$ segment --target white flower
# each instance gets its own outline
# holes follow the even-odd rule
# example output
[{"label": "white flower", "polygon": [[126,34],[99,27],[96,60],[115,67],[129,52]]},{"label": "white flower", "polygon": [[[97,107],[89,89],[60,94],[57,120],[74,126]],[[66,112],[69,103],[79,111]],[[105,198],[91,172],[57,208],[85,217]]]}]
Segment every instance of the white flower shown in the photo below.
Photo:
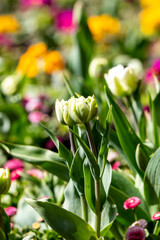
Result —
[{"label": "white flower", "polygon": [[120,97],[124,96],[129,95],[136,90],[138,81],[138,78],[137,73],[134,68],[128,66],[124,68],[124,66],[120,65],[118,65],[109,70],[108,74],[105,74],[104,76],[106,80],[108,86],[112,93],[117,96]]}]

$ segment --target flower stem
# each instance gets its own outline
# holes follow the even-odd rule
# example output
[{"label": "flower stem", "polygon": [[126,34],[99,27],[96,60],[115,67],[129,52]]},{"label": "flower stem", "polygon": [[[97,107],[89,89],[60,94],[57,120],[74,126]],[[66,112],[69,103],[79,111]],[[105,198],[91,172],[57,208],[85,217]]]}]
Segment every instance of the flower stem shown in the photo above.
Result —
[{"label": "flower stem", "polygon": [[134,109],[132,105],[132,103],[130,97],[130,96],[127,97],[128,103],[132,111],[135,121],[136,125],[138,121],[137,122],[137,117]]},{"label": "flower stem", "polygon": [[2,212],[1,201],[1,194],[0,197],[0,228],[3,232],[5,236],[5,230],[4,225]]},{"label": "flower stem", "polygon": [[[72,132],[69,131],[69,137],[72,151],[73,155],[74,156],[76,152],[76,149],[74,139]],[[73,127],[69,127],[69,128],[73,130]]]},{"label": "flower stem", "polygon": [[96,210],[95,225],[95,230],[97,234],[98,237],[100,237],[100,233],[101,219],[100,203],[101,193],[101,189],[100,180],[95,180],[95,190],[96,206]]},{"label": "flower stem", "polygon": [[[100,237],[101,218],[101,211],[100,206],[101,208],[100,204],[101,200],[101,184],[99,179],[95,179],[95,200],[96,208],[95,225],[95,230],[97,234],[98,237]],[[92,133],[89,122],[85,123],[85,125],[86,129],[89,142],[90,148],[92,152],[96,158],[97,160],[97,154],[95,145]]]},{"label": "flower stem", "polygon": [[159,220],[157,220],[154,228],[153,234],[158,235],[159,231]]},{"label": "flower stem", "polygon": [[97,158],[97,154],[95,145],[92,133],[91,128],[89,122],[86,122],[85,125],[87,132],[87,134],[88,138],[91,151],[92,151],[96,158]]},{"label": "flower stem", "polygon": [[82,211],[82,217],[87,223],[88,221],[88,208],[86,200],[84,195],[82,195],[80,196]]},{"label": "flower stem", "polygon": [[137,221],[137,219],[136,208],[133,209],[134,217],[135,221]]}]

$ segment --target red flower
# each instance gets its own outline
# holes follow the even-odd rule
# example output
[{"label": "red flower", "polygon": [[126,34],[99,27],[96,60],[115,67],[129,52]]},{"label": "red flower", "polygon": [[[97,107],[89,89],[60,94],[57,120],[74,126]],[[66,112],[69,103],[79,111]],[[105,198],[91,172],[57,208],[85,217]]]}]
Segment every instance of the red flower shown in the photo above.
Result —
[{"label": "red flower", "polygon": [[124,207],[126,209],[133,209],[138,206],[141,202],[141,200],[137,197],[132,197],[128,199],[124,202],[123,208]]},{"label": "red flower", "polygon": [[14,180],[19,179],[21,175],[21,174],[24,170],[22,168],[18,168],[14,170],[11,172],[11,182]]},{"label": "red flower", "polygon": [[160,220],[160,212],[155,213],[152,217],[152,220]]}]

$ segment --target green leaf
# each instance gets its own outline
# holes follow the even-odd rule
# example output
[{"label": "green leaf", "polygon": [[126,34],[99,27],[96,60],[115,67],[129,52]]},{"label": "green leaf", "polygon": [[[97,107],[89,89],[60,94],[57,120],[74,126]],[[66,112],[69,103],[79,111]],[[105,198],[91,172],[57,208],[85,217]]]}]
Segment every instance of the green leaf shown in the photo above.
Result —
[{"label": "green leaf", "polygon": [[37,147],[30,146],[24,145],[13,144],[1,141],[0,144],[0,145],[7,153],[12,155],[13,156],[21,159],[22,160],[35,165],[38,165],[47,171],[60,178],[65,181],[68,181],[69,179],[69,174],[67,166],[64,164],[64,160],[58,156],[58,154],[49,150]]},{"label": "green leaf", "polygon": [[160,197],[160,161],[160,146],[158,149],[150,160],[148,164],[145,172],[144,181],[144,191],[146,199],[149,205],[159,205]]},{"label": "green leaf", "polygon": [[89,206],[94,213],[96,213],[95,200],[95,189],[94,180],[90,170],[90,167],[88,163],[84,163],[83,167],[84,171],[85,185],[85,194],[87,202]]},{"label": "green leaf", "polygon": [[154,144],[156,148],[159,147],[159,134],[157,121],[155,107],[154,103],[149,93],[149,101],[152,117],[153,128],[154,140]]},{"label": "green leaf", "polygon": [[111,198],[112,197],[108,197],[105,207],[102,213],[101,224],[101,230],[100,235],[101,237],[105,237],[112,225],[116,217],[117,213],[117,208],[114,202]]},{"label": "green leaf", "polygon": [[86,154],[91,165],[94,171],[94,175],[97,180],[99,177],[100,171],[99,166],[96,159],[94,155],[84,141],[80,138],[78,134],[71,129],[70,130],[75,136],[78,140]]},{"label": "green leaf", "polygon": [[77,97],[77,96],[74,92],[70,83],[65,74],[63,73],[65,83],[68,91],[71,97],[73,97],[71,96]]},{"label": "green leaf", "polygon": [[70,166],[72,162],[72,157],[73,159],[72,153],[60,142],[57,138],[48,128],[43,125],[44,124],[39,123],[39,124],[47,133],[56,146],[58,150],[59,156],[63,158],[64,158],[64,159],[68,164]]},{"label": "green leaf", "polygon": [[111,105],[112,105],[112,114],[115,126],[120,143],[124,151],[128,158],[126,160],[128,161],[128,165],[132,168],[134,172],[137,172],[142,178],[143,176],[143,172],[139,169],[135,159],[135,153],[137,145],[140,143],[144,151],[146,151],[145,150],[141,141],[135,133],[135,132],[129,123],[123,112],[122,112],[120,108],[115,101],[114,101],[108,88],[106,90],[108,104]]},{"label": "green leaf", "polygon": [[81,206],[80,197],[75,187],[74,183],[71,178],[70,181],[69,181],[65,190],[64,197],[65,195],[65,199],[63,204],[63,208],[64,208],[69,211],[81,217],[82,217],[82,211]]},{"label": "green leaf", "polygon": [[154,104],[156,116],[158,126],[160,126],[160,113],[159,109],[160,103],[160,93],[158,94],[157,94],[156,98],[154,100]]},{"label": "green leaf", "polygon": [[84,158],[82,159],[79,152],[80,152],[81,149],[80,148],[82,147],[78,148],[74,157],[71,167],[70,172],[70,176],[74,182],[76,188],[79,193],[80,194],[84,194],[84,183],[83,166]]},{"label": "green leaf", "polygon": [[98,239],[95,232],[89,224],[82,219],[76,215],[60,207],[55,204],[47,202],[33,200],[31,199],[27,199],[27,201],[40,215],[50,227],[51,227],[59,234],[67,240],[98,240]]},{"label": "green leaf", "polygon": [[109,146],[109,142],[110,128],[111,116],[112,110],[112,106],[110,106],[107,116],[105,131],[104,131],[101,142],[101,146],[98,154],[98,162],[100,167],[101,175],[102,178],[103,174],[105,167],[107,159],[107,157]]},{"label": "green leaf", "polygon": [[106,196],[108,197],[108,194],[111,182],[112,176],[112,169],[111,164],[107,161],[105,165],[103,177],[102,175],[102,181]]}]

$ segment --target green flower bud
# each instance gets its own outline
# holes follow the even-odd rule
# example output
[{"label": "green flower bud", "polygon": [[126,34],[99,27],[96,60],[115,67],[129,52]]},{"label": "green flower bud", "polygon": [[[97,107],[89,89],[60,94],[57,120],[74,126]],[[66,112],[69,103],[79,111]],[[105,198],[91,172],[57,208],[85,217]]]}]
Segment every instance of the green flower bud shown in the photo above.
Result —
[{"label": "green flower bud", "polygon": [[8,168],[4,169],[5,168],[0,168],[0,195],[3,194],[7,193],[9,189],[11,184],[10,173]]},{"label": "green flower bud", "polygon": [[60,102],[57,98],[56,102],[55,107],[57,118],[60,123],[65,125],[72,126],[75,124],[76,124],[72,119],[69,114],[68,107],[68,101],[61,100]]},{"label": "green flower bud", "polygon": [[74,98],[74,97],[69,100],[69,113],[71,117],[75,122],[80,124],[86,122],[90,121],[92,118],[96,116],[98,109],[97,103],[94,96],[86,98],[85,98],[82,96],[78,98]]},{"label": "green flower bud", "polygon": [[93,78],[97,78],[103,76],[103,75],[105,72],[106,68],[108,64],[108,62],[106,58],[102,57],[97,57],[93,59],[90,64],[89,69],[89,75]]},{"label": "green flower bud", "polygon": [[134,68],[130,67],[129,66],[125,68],[121,65],[119,65],[109,70],[108,74],[105,74],[104,76],[108,85],[108,86],[113,94],[119,97],[130,95],[132,93],[136,90],[138,83],[138,78],[136,70]]}]

